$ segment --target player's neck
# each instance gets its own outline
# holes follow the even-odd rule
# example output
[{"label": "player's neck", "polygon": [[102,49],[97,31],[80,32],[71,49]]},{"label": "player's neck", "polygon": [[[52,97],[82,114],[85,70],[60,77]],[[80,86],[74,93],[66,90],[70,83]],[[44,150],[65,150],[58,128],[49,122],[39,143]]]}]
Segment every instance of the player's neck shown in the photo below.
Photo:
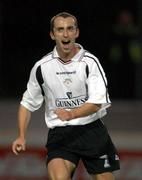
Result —
[{"label": "player's neck", "polygon": [[80,48],[79,46],[74,46],[72,50],[68,53],[60,52],[58,52],[60,57],[61,60],[62,58],[62,61],[67,62],[69,61],[79,52]]}]

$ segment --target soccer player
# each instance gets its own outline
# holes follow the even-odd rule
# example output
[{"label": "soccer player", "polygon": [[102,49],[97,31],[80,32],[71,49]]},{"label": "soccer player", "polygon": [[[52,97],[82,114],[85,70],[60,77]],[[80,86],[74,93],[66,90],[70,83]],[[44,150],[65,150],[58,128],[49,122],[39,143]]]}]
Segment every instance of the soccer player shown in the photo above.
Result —
[{"label": "soccer player", "polygon": [[119,168],[119,158],[116,149],[102,120],[102,118],[107,114],[107,109],[111,103],[108,92],[107,80],[103,69],[97,57],[86,50],[79,44],[75,42],[79,35],[79,29],[77,20],[75,16],[65,12],[61,12],[52,18],[50,24],[50,33],[51,39],[55,41],[56,45],[52,51],[37,62],[35,64],[31,71],[29,80],[27,85],[27,89],[23,95],[20,105],[18,114],[19,130],[19,137],[13,142],[12,147],[13,152],[17,154],[26,147],[26,132],[31,116],[31,112],[32,112],[40,108],[44,101],[45,103],[45,120],[49,130],[46,147],[47,147],[47,172],[49,180],[71,180],[74,172],[81,159],[88,173],[96,180],[114,180],[113,171],[118,170]]}]

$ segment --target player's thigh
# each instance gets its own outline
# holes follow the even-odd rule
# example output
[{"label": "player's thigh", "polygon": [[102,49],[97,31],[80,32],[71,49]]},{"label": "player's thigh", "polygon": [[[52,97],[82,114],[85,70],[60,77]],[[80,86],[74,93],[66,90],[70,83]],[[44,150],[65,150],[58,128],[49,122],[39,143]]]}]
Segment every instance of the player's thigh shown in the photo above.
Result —
[{"label": "player's thigh", "polygon": [[71,162],[67,160],[65,160],[61,158],[55,158],[53,159],[49,162],[47,167],[48,175],[49,179],[52,180],[70,180],[73,172],[74,171],[76,167],[75,164],[74,164]]},{"label": "player's thigh", "polygon": [[110,172],[106,172],[104,173],[93,175],[91,175],[93,180],[115,180],[114,175]]}]

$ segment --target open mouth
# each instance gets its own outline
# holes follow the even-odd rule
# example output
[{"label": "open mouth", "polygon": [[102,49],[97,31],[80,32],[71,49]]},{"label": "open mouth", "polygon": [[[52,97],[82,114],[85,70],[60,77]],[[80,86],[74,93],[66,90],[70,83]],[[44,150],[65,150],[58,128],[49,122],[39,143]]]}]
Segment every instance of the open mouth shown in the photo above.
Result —
[{"label": "open mouth", "polygon": [[70,40],[66,41],[62,41],[63,44],[66,45],[70,43]]}]

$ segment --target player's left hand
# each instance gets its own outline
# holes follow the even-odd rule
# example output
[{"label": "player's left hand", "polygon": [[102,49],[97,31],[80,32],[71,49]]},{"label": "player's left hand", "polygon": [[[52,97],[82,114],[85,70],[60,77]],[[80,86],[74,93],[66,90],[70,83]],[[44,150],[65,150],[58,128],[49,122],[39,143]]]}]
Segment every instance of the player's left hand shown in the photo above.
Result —
[{"label": "player's left hand", "polygon": [[63,121],[68,121],[74,118],[73,117],[73,116],[71,111],[68,111],[64,109],[57,109],[53,112],[58,116],[58,118]]}]

